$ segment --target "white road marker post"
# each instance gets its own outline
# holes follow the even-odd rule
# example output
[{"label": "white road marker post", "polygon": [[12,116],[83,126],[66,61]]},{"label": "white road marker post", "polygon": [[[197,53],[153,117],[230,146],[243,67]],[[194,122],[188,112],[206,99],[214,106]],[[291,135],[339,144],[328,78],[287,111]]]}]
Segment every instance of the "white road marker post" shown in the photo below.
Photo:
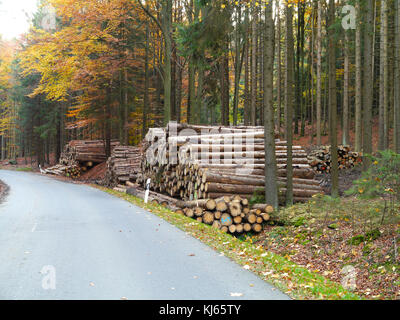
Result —
[{"label": "white road marker post", "polygon": [[150,190],[151,179],[149,179],[151,178],[147,179],[146,184],[145,198],[144,201],[146,205],[148,203],[148,199]]}]

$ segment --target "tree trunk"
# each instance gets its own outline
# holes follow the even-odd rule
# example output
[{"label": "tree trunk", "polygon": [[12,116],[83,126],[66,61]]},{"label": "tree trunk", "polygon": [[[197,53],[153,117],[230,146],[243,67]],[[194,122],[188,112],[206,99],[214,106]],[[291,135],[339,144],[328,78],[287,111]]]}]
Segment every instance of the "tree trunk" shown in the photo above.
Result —
[{"label": "tree trunk", "polygon": [[286,4],[285,12],[286,10],[286,60],[285,95],[285,109],[287,116],[286,127],[287,149],[287,177],[286,200],[287,205],[293,205],[293,178],[292,155],[293,133],[293,96],[294,74],[294,51],[293,28],[293,6]]},{"label": "tree trunk", "polygon": [[164,34],[165,48],[165,52],[164,57],[165,61],[164,70],[164,116],[163,121],[165,126],[171,119],[171,71],[172,41],[172,37],[171,33],[172,29],[172,0],[164,0],[162,8]]},{"label": "tree trunk", "polygon": [[235,40],[235,73],[234,94],[233,117],[233,125],[236,126],[238,122],[238,113],[239,95],[240,85],[242,60],[241,59],[241,37],[240,33],[241,23],[241,6],[236,6],[236,13],[237,17],[236,21]]},{"label": "tree trunk", "polygon": [[348,47],[349,40],[348,36],[347,31],[345,31],[344,52],[344,77],[343,100],[343,113],[342,144],[347,146],[349,143],[349,74],[350,70],[349,69],[349,45]]},{"label": "tree trunk", "polygon": [[[336,84],[336,58],[335,53],[336,45],[334,31],[332,27],[335,22],[335,0],[329,0],[329,17],[328,30],[329,45],[328,49],[329,79],[329,98],[330,120],[330,134],[331,150],[337,150],[337,107]],[[332,197],[339,197],[338,182],[338,156],[337,152],[332,152],[331,155],[331,176],[332,186],[331,193]]]},{"label": "tree trunk", "polygon": [[257,12],[257,8],[253,6],[252,23],[252,39],[251,62],[251,108],[250,113],[251,125],[256,125],[256,113],[257,91],[257,23],[258,17]]},{"label": "tree trunk", "polygon": [[394,149],[396,153],[400,153],[400,5],[399,1],[396,1],[395,6],[395,61],[394,84],[394,92],[395,96],[394,107]]},{"label": "tree trunk", "polygon": [[274,107],[273,100],[273,89],[274,41],[274,24],[272,14],[272,1],[269,1],[265,10],[265,24],[264,51],[264,84],[264,118],[265,146],[265,196],[266,202],[272,205],[277,210],[279,205],[278,199],[277,176],[275,145]]},{"label": "tree trunk", "polygon": [[277,1],[277,39],[276,37],[277,48],[277,101],[276,123],[276,127],[279,133],[281,133],[281,117],[282,113],[281,109],[282,103],[281,99],[282,97],[282,92],[281,94],[282,89],[281,85],[282,83],[281,74],[282,76],[281,47],[281,19],[280,14],[279,1]]},{"label": "tree trunk", "polygon": [[317,136],[317,145],[319,146],[322,144],[321,139],[321,132],[322,126],[321,122],[322,116],[322,77],[321,79],[322,73],[322,8],[323,2],[322,0],[318,0],[318,14],[317,49],[317,86],[316,90],[317,110],[316,128]]},{"label": "tree trunk", "polygon": [[[374,12],[373,7],[373,0],[365,0],[365,15],[363,16],[364,26],[363,34],[364,42],[364,86],[363,95],[364,99],[363,106],[363,122],[364,126],[363,131],[363,150],[364,154],[372,154],[372,120],[373,92],[373,65],[372,49],[373,51],[373,16]],[[369,160],[366,158],[363,162],[365,169],[369,167]]]},{"label": "tree trunk", "polygon": [[355,59],[356,69],[355,92],[355,152],[362,152],[362,64],[361,47],[362,21],[361,17],[362,13],[359,2],[356,2],[357,8],[357,14],[356,37],[356,46]]},{"label": "tree trunk", "polygon": [[387,77],[388,73],[387,54],[387,23],[388,25],[387,16],[387,7],[386,1],[381,1],[381,30],[380,35],[381,39],[380,50],[380,78],[379,82],[380,86],[379,99],[379,137],[378,150],[384,150],[388,147],[387,144],[387,140],[388,130],[387,125],[388,103],[388,84]]},{"label": "tree trunk", "polygon": [[149,25],[147,21],[146,26],[146,30],[145,51],[145,80],[144,97],[144,101],[142,117],[142,138],[144,138],[147,133],[147,120],[148,116],[149,100],[149,89],[150,85],[149,68]]}]

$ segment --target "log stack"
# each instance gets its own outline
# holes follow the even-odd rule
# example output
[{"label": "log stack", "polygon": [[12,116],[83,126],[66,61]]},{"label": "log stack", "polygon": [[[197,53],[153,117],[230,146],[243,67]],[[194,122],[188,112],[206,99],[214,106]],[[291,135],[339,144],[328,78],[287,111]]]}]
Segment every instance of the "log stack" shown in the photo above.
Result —
[{"label": "log stack", "polygon": [[[331,146],[324,146],[312,151],[308,157],[308,162],[313,169],[318,173],[330,173],[331,169]],[[338,160],[339,170],[347,169],[352,168],[358,164],[362,162],[362,154],[360,153],[351,151],[350,147],[341,145],[342,146],[338,146]]]},{"label": "log stack", "polygon": [[[69,177],[75,179],[79,178],[83,173],[88,171],[96,165],[107,160],[105,148],[105,142],[102,140],[74,140],[65,145],[60,157],[59,164],[43,171],[47,174]],[[121,144],[117,141],[111,141],[111,148],[112,150]]]},{"label": "log stack", "polygon": [[[187,201],[210,198],[215,199],[225,196],[237,195],[247,199],[258,193],[263,193],[265,184],[264,171],[265,167],[264,140],[264,132],[262,127],[212,127],[181,125],[171,122],[166,129],[151,129],[146,137],[145,142],[146,155],[142,162],[142,173],[136,181],[143,186],[147,178],[151,178],[152,182],[151,186],[152,190]],[[315,173],[309,165],[306,152],[299,146],[293,146],[294,198],[295,202],[308,200],[311,196],[323,192],[318,181],[314,180]],[[279,191],[281,203],[285,202],[286,171],[287,167],[286,163],[287,143],[276,139],[276,149]]]},{"label": "log stack", "polygon": [[57,164],[58,165],[43,170],[45,174],[68,177],[74,179],[79,179],[82,173],[82,168],[78,165],[77,164],[73,165],[69,165]]},{"label": "log stack", "polygon": [[[79,163],[83,166],[92,166],[95,164],[102,163],[107,161],[105,141],[101,140],[75,140],[71,141],[65,146],[60,158],[60,164],[69,165]],[[111,141],[111,150],[120,145],[119,141]]]},{"label": "log stack", "polygon": [[126,185],[127,182],[132,181],[136,181],[139,174],[141,170],[141,147],[125,146],[116,146],[113,150],[111,156],[107,161],[107,170],[105,178],[104,185],[114,188],[118,185]]},{"label": "log stack", "polygon": [[258,233],[262,231],[263,227],[263,223],[269,221],[274,210],[272,206],[266,205],[255,205],[251,208],[250,208],[248,199],[236,195],[234,196],[225,196],[215,199],[207,199],[192,201],[179,201],[175,204],[181,208],[175,211],[178,213],[183,214],[198,221],[212,226],[225,232],[228,232],[234,234],[240,234],[251,231]]}]

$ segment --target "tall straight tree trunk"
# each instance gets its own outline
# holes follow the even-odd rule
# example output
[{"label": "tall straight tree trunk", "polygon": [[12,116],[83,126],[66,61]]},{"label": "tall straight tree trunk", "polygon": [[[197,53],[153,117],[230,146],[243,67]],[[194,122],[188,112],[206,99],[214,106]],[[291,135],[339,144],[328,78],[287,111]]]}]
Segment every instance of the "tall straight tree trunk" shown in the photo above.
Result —
[{"label": "tall straight tree trunk", "polygon": [[[374,13],[373,6],[373,0],[365,0],[365,14],[363,18],[365,23],[363,36],[364,40],[364,86],[363,95],[364,99],[363,106],[363,123],[364,127],[363,134],[363,150],[364,154],[372,154],[372,117],[373,95],[373,59],[372,55],[373,45],[373,17]],[[367,159],[363,162],[365,169],[369,167],[369,160]]]},{"label": "tall straight tree trunk", "polygon": [[253,9],[252,20],[252,39],[251,62],[251,114],[250,112],[251,125],[256,126],[256,116],[257,94],[257,23],[258,17],[257,13],[257,9],[254,5]]},{"label": "tall straight tree trunk", "polygon": [[172,47],[171,68],[171,120],[175,121],[177,120],[176,99],[176,86],[177,60],[176,47],[172,42]]},{"label": "tall straight tree trunk", "polygon": [[62,149],[62,138],[62,129],[63,131],[62,122],[63,115],[62,110],[62,101],[60,106],[58,106],[59,110],[59,111],[57,115],[57,124],[56,143],[56,156],[55,161],[57,162],[59,161]]},{"label": "tall straight tree trunk", "polygon": [[221,90],[221,124],[227,126],[229,126],[229,59],[228,55],[229,49],[229,45],[227,41],[224,46],[226,46],[224,56],[223,54],[222,60],[220,64]]},{"label": "tall straight tree trunk", "polygon": [[305,105],[306,107],[304,96],[303,98],[304,87],[305,83],[306,83],[304,75],[304,70],[305,56],[304,52],[305,36],[305,3],[301,3],[302,12],[301,16],[300,25],[301,34],[300,53],[301,60],[300,65],[300,104],[299,108],[300,114],[301,126],[300,135],[303,137],[305,134]]},{"label": "tall straight tree trunk", "polygon": [[335,0],[329,0],[328,38],[329,38],[328,52],[329,78],[329,99],[330,121],[330,132],[331,154],[331,193],[332,197],[339,197],[338,178],[338,164],[337,141],[337,113],[336,78],[336,54],[335,56],[336,43],[334,37],[334,31],[332,27],[335,22]]},{"label": "tall straight tree trunk", "polygon": [[177,72],[176,85],[176,119],[179,124],[180,124],[182,115],[181,116],[182,110],[181,111],[182,100],[182,91],[183,71],[183,67],[181,66],[181,62],[182,62],[180,58],[178,58]]},{"label": "tall straight tree trunk", "polygon": [[278,0],[276,4],[277,16],[276,15],[277,22],[277,35],[276,39],[277,47],[277,103],[276,122],[276,126],[279,133],[281,133],[281,117],[282,113],[281,109],[282,103],[282,92],[281,94],[282,88],[282,68],[281,63],[282,65],[281,56],[281,21],[280,12],[279,1]]},{"label": "tall straight tree trunk", "polygon": [[246,24],[245,45],[245,89],[244,116],[244,124],[246,125],[250,125],[251,121],[251,109],[250,86],[250,61],[249,63],[250,56],[250,45],[249,36],[250,34],[249,29],[250,31],[249,24],[249,10],[247,7],[246,11],[246,15],[245,17],[246,21],[245,26]]},{"label": "tall straight tree trunk", "polygon": [[196,111],[195,115],[195,119],[197,119],[195,123],[201,124],[202,122],[201,118],[201,114],[203,103],[203,92],[204,76],[204,72],[203,68],[199,68],[198,73],[197,82],[196,101],[196,106],[195,111]]},{"label": "tall straight tree trunk", "polygon": [[162,8],[163,12],[162,16],[163,21],[165,48],[165,53],[164,60],[165,58],[164,73],[164,117],[163,121],[165,126],[171,119],[171,70],[172,64],[171,60],[172,52],[172,34],[171,36],[172,28],[172,0],[164,0]]},{"label": "tall straight tree trunk", "polygon": [[357,0],[357,13],[356,36],[356,42],[355,59],[356,69],[355,92],[355,151],[360,152],[362,151],[362,63],[361,46],[362,24],[361,20],[362,12],[360,4]]},{"label": "tall straight tree trunk", "polygon": [[349,72],[350,74],[349,65],[349,45],[348,47],[349,40],[347,32],[345,31],[344,55],[344,77],[343,100],[343,117],[342,124],[343,122],[342,135],[342,145],[349,145],[349,120],[350,122],[349,115]]},{"label": "tall straight tree trunk", "polygon": [[[257,109],[258,113],[256,116],[256,121],[257,125],[264,126],[264,115],[263,100],[264,96],[262,91],[264,87],[263,66],[263,59],[264,53],[263,49],[264,43],[264,21],[260,19],[258,29],[257,35],[258,41],[257,39],[258,44],[257,49],[257,75],[258,87],[259,89],[257,93]],[[262,15],[261,6],[258,9],[258,16],[261,18]]]},{"label": "tall straight tree trunk", "polygon": [[272,1],[269,1],[265,10],[265,24],[264,51],[264,85],[264,104],[265,152],[265,198],[267,203],[278,209],[277,167],[275,148],[275,136],[274,115],[273,92],[273,84],[274,46],[274,24],[272,16]]},{"label": "tall straight tree trunk", "polygon": [[310,144],[312,145],[314,141],[314,107],[314,60],[315,38],[315,8],[316,8],[315,4],[315,0],[314,0],[312,4],[312,13],[311,20],[312,24],[311,28],[310,53],[310,61],[309,65],[310,71],[310,83],[311,81],[309,88],[311,103],[310,118],[309,116],[311,130],[310,135]]},{"label": "tall straight tree trunk", "polygon": [[144,138],[147,132],[147,121],[148,117],[149,99],[149,89],[150,85],[149,66],[149,25],[147,21],[146,26],[146,30],[145,51],[145,80],[144,97],[144,101],[142,117],[142,138]]},{"label": "tall straight tree trunk", "polygon": [[386,1],[381,1],[381,30],[380,35],[381,39],[380,46],[380,78],[379,82],[380,86],[379,101],[379,137],[378,150],[385,150],[387,147],[387,140],[388,130],[387,126],[388,104],[388,84],[387,77],[388,73],[387,54],[387,10]]},{"label": "tall straight tree trunk", "polygon": [[304,6],[303,2],[299,1],[297,2],[298,8],[297,37],[297,43],[296,66],[296,81],[295,86],[296,90],[295,121],[294,133],[299,135],[299,123],[302,119],[303,109],[303,80],[304,54],[303,55],[304,50]]},{"label": "tall straight tree trunk", "polygon": [[195,69],[191,61],[189,61],[188,66],[188,87],[189,85],[188,92],[188,100],[187,105],[188,103],[187,118],[187,122],[191,124],[195,124],[196,122],[195,113],[196,115],[195,96],[196,96],[195,91]]},{"label": "tall straight tree trunk", "polygon": [[322,125],[321,121],[322,117],[322,10],[323,0],[318,0],[318,11],[317,44],[317,86],[316,90],[317,110],[317,122],[316,126],[317,136],[317,145],[319,146],[322,144],[321,139],[321,133]]},{"label": "tall straight tree trunk", "polygon": [[293,205],[293,178],[292,155],[293,133],[293,97],[294,75],[294,51],[293,28],[293,7],[289,4],[286,3],[285,11],[286,15],[286,59],[285,66],[286,64],[285,89],[285,100],[286,126],[287,152],[287,180],[286,201],[287,205]]},{"label": "tall straight tree trunk", "polygon": [[[187,115],[188,119],[187,122],[193,124],[199,124],[199,119],[197,118],[196,87],[195,89],[196,73],[196,69],[194,63],[194,58],[190,57],[188,64],[188,75],[189,79],[188,80],[189,84],[188,95],[188,106]],[[196,20],[198,19],[199,11],[198,6],[194,7],[194,1],[192,0],[189,2],[190,7],[186,8],[188,23],[192,23],[194,19]],[[193,15],[193,11],[194,13],[194,18]]]},{"label": "tall straight tree trunk", "polygon": [[236,13],[237,17],[236,21],[235,38],[235,73],[234,94],[233,117],[233,125],[237,126],[238,120],[238,115],[239,93],[240,88],[241,70],[242,65],[241,54],[241,31],[240,33],[241,26],[241,7],[240,5],[236,7],[237,12]]},{"label": "tall straight tree trunk", "polygon": [[124,144],[128,146],[129,134],[129,106],[128,87],[128,71],[126,66],[124,69],[124,84],[125,82],[124,91],[124,131]]},{"label": "tall straight tree trunk", "polygon": [[112,102],[112,88],[113,84],[111,80],[110,86],[107,89],[107,103],[105,107],[105,150],[106,156],[107,158],[111,156],[111,152],[112,126],[112,112],[111,108]]},{"label": "tall straight tree trunk", "polygon": [[395,97],[394,106],[394,150],[396,153],[400,153],[400,4],[398,0],[395,3],[395,61],[394,84],[394,93]]}]

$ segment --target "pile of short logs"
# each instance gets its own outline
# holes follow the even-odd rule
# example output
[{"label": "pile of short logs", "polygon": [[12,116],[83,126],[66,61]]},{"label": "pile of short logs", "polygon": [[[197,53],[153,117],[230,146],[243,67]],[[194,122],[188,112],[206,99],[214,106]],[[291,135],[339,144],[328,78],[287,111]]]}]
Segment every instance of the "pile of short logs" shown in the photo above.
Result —
[{"label": "pile of short logs", "polygon": [[77,179],[81,176],[82,172],[83,172],[81,167],[79,165],[75,164],[69,165],[58,164],[54,166],[43,170],[45,174],[55,175],[60,176],[65,176],[73,179]]},{"label": "pile of short logs", "polygon": [[[308,162],[313,169],[318,173],[330,173],[331,169],[331,146],[324,146],[311,152],[308,157]],[[339,170],[347,169],[352,168],[356,165],[362,162],[362,157],[361,153],[351,151],[350,146],[338,146],[338,160]]]},{"label": "pile of short logs", "polygon": [[[69,177],[75,179],[80,177],[85,172],[94,167],[94,166],[107,160],[105,148],[105,142],[102,140],[74,140],[66,144],[61,154],[59,164],[50,168],[45,169],[43,173],[54,175]],[[111,141],[111,148],[112,150],[121,144],[117,141]]]},{"label": "pile of short logs", "polygon": [[274,211],[273,207],[268,205],[258,204],[255,205],[250,208],[248,199],[237,196],[225,196],[215,199],[208,199],[183,202],[185,201],[178,201],[176,205],[181,208],[175,211],[185,215],[198,221],[212,226],[225,232],[228,232],[234,234],[239,234],[252,231],[257,233],[261,232],[263,223],[270,220],[270,216]]},{"label": "pile of short logs", "polygon": [[[101,163],[107,161],[105,141],[101,140],[75,140],[71,141],[65,146],[60,158],[60,164],[69,165],[74,164],[78,162],[82,165],[91,166],[95,163]],[[119,141],[111,141],[111,150],[120,145]]]},{"label": "pile of short logs", "polygon": [[141,169],[140,168],[142,156],[141,155],[141,150],[139,147],[127,146],[116,146],[113,150],[111,156],[107,161],[107,170],[104,183],[105,185],[110,187],[114,187],[118,185],[125,185],[129,181],[136,181]]},{"label": "pile of short logs", "polygon": [[[264,132],[262,127],[208,127],[171,123],[165,128],[151,129],[146,137],[144,145],[145,156],[142,162],[142,173],[136,181],[143,186],[150,177],[152,190],[187,201],[199,199],[215,199],[225,196],[238,196],[248,199],[255,194],[264,192],[265,176]],[[309,165],[306,152],[299,146],[293,146],[294,202],[307,201],[311,196],[323,192],[318,181],[314,179],[315,173]],[[285,202],[287,161],[287,145],[285,141],[276,140],[276,151],[279,194],[281,203]]]}]

